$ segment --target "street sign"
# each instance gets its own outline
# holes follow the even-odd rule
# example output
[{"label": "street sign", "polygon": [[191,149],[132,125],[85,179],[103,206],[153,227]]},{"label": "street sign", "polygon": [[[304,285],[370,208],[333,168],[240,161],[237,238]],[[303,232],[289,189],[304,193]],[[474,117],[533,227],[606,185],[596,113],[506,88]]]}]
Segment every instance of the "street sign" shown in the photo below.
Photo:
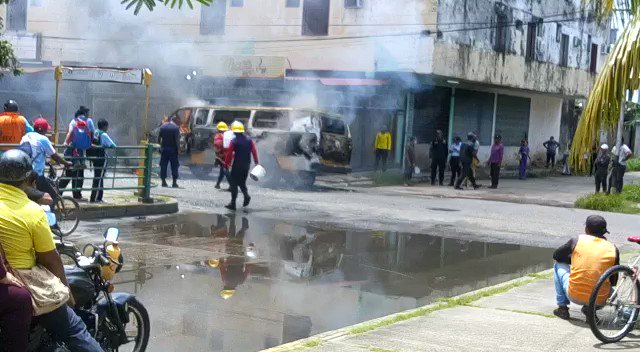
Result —
[{"label": "street sign", "polygon": [[142,69],[111,68],[72,66],[61,66],[61,79],[64,80],[80,81],[103,82],[107,82],[131,84],[142,84],[144,75]]}]

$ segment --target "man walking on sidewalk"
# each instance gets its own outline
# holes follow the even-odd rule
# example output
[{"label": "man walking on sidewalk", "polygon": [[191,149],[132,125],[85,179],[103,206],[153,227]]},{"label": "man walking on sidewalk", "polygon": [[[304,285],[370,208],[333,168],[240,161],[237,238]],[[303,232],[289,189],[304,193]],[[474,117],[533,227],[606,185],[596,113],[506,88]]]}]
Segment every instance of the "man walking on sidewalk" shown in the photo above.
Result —
[{"label": "man walking on sidewalk", "polygon": [[[604,272],[611,267],[619,264],[619,252],[615,245],[608,241],[604,236],[608,233],[606,220],[602,216],[592,215],[587,218],[585,225],[585,234],[570,240],[555,251],[553,257],[556,262],[554,266],[554,281],[558,308],[553,311],[554,315],[566,320],[570,318],[568,306],[570,302],[583,306],[581,311],[587,316],[587,307],[593,290],[597,282]],[[609,290],[606,288],[598,293],[597,303],[602,303],[607,299]],[[606,286],[615,286],[617,282],[617,276],[613,275]]]},{"label": "man walking on sidewalk", "polygon": [[491,185],[489,188],[493,189],[497,189],[499,181],[501,164],[503,160],[504,151],[504,147],[502,143],[502,138],[499,134],[494,137],[494,143],[491,148],[491,152],[489,162],[491,178]]},{"label": "man walking on sidewalk", "polygon": [[230,180],[231,202],[224,207],[230,210],[236,210],[236,201],[238,194],[238,187],[242,191],[244,198],[243,206],[246,207],[249,205],[251,198],[248,193],[246,181],[249,174],[252,155],[255,164],[259,166],[258,154],[255,144],[251,138],[245,135],[245,129],[243,124],[236,120],[232,125],[232,130],[235,134],[235,138],[231,143],[225,158],[225,164],[227,169],[231,168],[230,174]]},{"label": "man walking on sidewalk", "polygon": [[472,164],[474,159],[475,153],[475,146],[474,148],[475,140],[475,136],[472,132],[467,135],[467,143],[462,146],[461,150],[461,154],[460,158],[462,166],[462,172],[459,179],[456,181],[455,189],[462,190],[461,185],[464,180],[468,178],[475,190],[480,187],[476,182],[472,169]]},{"label": "man walking on sidewalk", "polygon": [[171,168],[173,180],[172,188],[179,188],[178,183],[177,185],[179,162],[178,157],[180,141],[179,119],[175,118],[169,122],[164,124],[160,128],[158,138],[158,142],[160,145],[160,152],[161,156],[160,163],[160,175],[162,182],[162,187],[169,187],[166,181],[167,175],[167,168],[169,163],[171,163]]},{"label": "man walking on sidewalk", "polygon": [[388,156],[392,147],[392,139],[391,134],[386,126],[376,135],[375,142],[375,171],[377,171],[379,166],[380,162],[382,162],[382,171],[386,173],[386,168]]},{"label": "man walking on sidewalk", "polygon": [[442,186],[444,179],[444,174],[448,152],[448,146],[446,142],[443,137],[443,132],[437,129],[435,138],[432,142],[431,149],[431,184],[435,186],[436,177],[436,173],[438,173],[438,177],[439,185]]}]

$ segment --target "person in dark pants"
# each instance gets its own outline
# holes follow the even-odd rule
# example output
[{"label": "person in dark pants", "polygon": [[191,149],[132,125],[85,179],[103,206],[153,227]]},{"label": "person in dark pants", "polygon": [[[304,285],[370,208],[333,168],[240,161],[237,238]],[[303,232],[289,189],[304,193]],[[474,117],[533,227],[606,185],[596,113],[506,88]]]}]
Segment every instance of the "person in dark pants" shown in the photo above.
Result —
[{"label": "person in dark pants", "polygon": [[162,182],[162,187],[169,187],[166,181],[167,175],[167,169],[169,162],[171,165],[171,169],[173,180],[172,187],[177,188],[179,187],[177,183],[179,163],[178,156],[180,141],[179,119],[173,119],[172,121],[164,124],[160,127],[158,138],[158,142],[160,145],[160,152],[161,156],[160,161],[160,175]]},{"label": "person in dark pants", "polygon": [[462,167],[462,172],[455,185],[455,189],[460,190],[464,189],[460,186],[464,180],[468,178],[475,190],[481,186],[476,184],[475,178],[473,174],[472,165],[475,154],[475,136],[472,132],[467,135],[467,143],[462,145],[460,159]]},{"label": "person in dark pants", "polygon": [[497,189],[499,181],[501,164],[503,160],[504,151],[504,147],[502,143],[502,138],[499,134],[494,137],[494,143],[491,148],[491,152],[489,161],[491,180],[491,186],[488,188]]},{"label": "person in dark pants", "polygon": [[454,186],[455,182],[457,178],[461,172],[460,157],[461,149],[463,145],[461,138],[459,136],[455,136],[452,144],[449,149],[450,154],[450,158],[449,162],[451,173],[451,178],[449,186]]},{"label": "person in dark pants", "polygon": [[240,121],[235,121],[232,125],[232,130],[235,134],[235,138],[231,143],[225,158],[225,164],[228,170],[231,166],[230,179],[231,202],[224,207],[230,210],[236,210],[236,201],[239,187],[242,192],[244,197],[243,207],[247,207],[249,205],[251,198],[248,193],[246,181],[249,174],[252,155],[255,164],[259,165],[258,155],[255,144],[252,139],[245,135],[244,125]]},{"label": "person in dark pants", "polygon": [[5,261],[0,252],[0,342],[0,352],[26,351],[28,343],[29,331],[32,318],[32,305],[31,296],[29,292],[19,280],[6,270]]},{"label": "person in dark pants", "polygon": [[593,174],[595,166],[595,162],[599,154],[597,147],[597,142],[594,142],[592,145],[591,155],[590,160],[590,176],[593,176]]},{"label": "person in dark pants", "polygon": [[388,156],[392,148],[392,138],[391,134],[386,126],[377,134],[375,140],[375,171],[377,171],[379,166],[380,162],[382,162],[382,171],[386,173],[387,162]]},{"label": "person in dark pants", "polygon": [[595,175],[596,193],[600,192],[601,187],[604,192],[607,192],[607,178],[608,168],[611,159],[608,150],[609,148],[607,144],[601,144],[600,151],[594,162]]},{"label": "person in dark pants", "polygon": [[608,187],[607,194],[609,194],[612,187],[616,189],[616,193],[621,193],[623,189],[624,184],[623,180],[627,165],[627,160],[632,156],[632,152],[630,148],[624,143],[624,139],[622,139],[620,151],[617,150],[617,146],[614,146],[612,151],[613,157],[613,166],[611,175],[609,178],[609,183]]},{"label": "person in dark pants", "polygon": [[416,159],[415,154],[415,146],[417,139],[416,137],[411,137],[405,149],[405,159],[404,182],[404,186],[409,186],[409,183],[412,178],[415,168],[415,163]]},{"label": "person in dark pants", "polygon": [[106,148],[115,148],[116,145],[107,133],[109,125],[105,119],[100,119],[98,122],[98,129],[94,132],[93,147],[87,151],[94,169],[94,176],[92,186],[92,190],[90,198],[90,202],[102,202],[103,194],[103,190],[97,188],[104,188],[103,180],[107,169]]},{"label": "person in dark pants", "polygon": [[560,145],[554,138],[552,135],[549,140],[543,143],[543,145],[547,151],[546,156],[547,154],[546,163],[546,168],[548,168],[550,163],[552,168],[556,167],[555,166],[555,162],[557,150]]},{"label": "person in dark pants", "polygon": [[437,129],[435,138],[431,145],[431,156],[432,160],[431,167],[431,184],[435,185],[436,178],[436,174],[438,174],[438,181],[440,186],[444,185],[443,184],[444,178],[444,174],[448,152],[448,145],[443,136],[443,132]]},{"label": "person in dark pants", "polygon": [[214,137],[214,150],[216,154],[216,158],[215,165],[219,166],[219,173],[217,182],[214,188],[220,189],[220,185],[223,178],[226,178],[229,183],[229,177],[226,169],[224,165],[224,161],[226,150],[224,147],[224,133],[229,130],[228,125],[224,121],[220,121],[217,125],[217,132]]},{"label": "person in dark pants", "polygon": [[64,151],[64,155],[67,160],[72,162],[73,166],[65,171],[65,179],[60,180],[59,188],[64,189],[71,181],[72,188],[77,190],[72,191],[73,198],[77,200],[83,200],[81,188],[83,188],[84,182],[84,171],[86,167],[86,151],[90,148],[91,144],[92,132],[89,125],[83,120],[80,117],[85,115],[79,115],[81,111],[76,112],[76,119],[70,125],[71,130],[68,133],[64,144],[68,146]]}]

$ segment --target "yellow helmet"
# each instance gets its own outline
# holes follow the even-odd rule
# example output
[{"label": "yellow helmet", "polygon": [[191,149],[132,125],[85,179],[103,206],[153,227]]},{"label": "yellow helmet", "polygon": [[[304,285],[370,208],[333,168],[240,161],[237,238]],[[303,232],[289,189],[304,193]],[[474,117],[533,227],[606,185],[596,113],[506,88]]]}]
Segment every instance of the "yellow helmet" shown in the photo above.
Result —
[{"label": "yellow helmet", "polygon": [[233,132],[238,133],[244,133],[245,131],[245,129],[244,124],[238,121],[234,121],[232,124],[231,129]]},{"label": "yellow helmet", "polygon": [[221,299],[222,297],[225,301],[226,300],[230,298],[235,294],[236,290],[221,290],[220,293]]},{"label": "yellow helmet", "polygon": [[222,131],[228,131],[229,129],[228,125],[223,121],[220,121],[217,125],[217,130]]},{"label": "yellow helmet", "polygon": [[220,263],[220,261],[216,259],[208,259],[206,263],[207,263],[207,265],[213,268],[218,268]]}]

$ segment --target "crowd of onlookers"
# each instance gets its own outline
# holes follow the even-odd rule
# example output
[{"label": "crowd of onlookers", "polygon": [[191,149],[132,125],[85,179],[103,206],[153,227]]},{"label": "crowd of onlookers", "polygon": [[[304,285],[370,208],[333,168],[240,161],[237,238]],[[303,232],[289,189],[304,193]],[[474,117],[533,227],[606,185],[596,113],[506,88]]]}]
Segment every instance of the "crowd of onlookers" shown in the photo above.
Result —
[{"label": "crowd of onlookers", "polygon": [[[481,163],[478,154],[480,145],[477,133],[469,131],[465,142],[458,136],[453,136],[450,146],[441,130],[436,130],[434,138],[429,144],[430,176],[431,185],[444,185],[446,169],[450,172],[449,186],[461,190],[470,185],[476,189],[482,186],[477,183],[477,170]],[[619,154],[615,145],[611,153],[607,144],[602,144],[599,150],[594,147],[590,162],[590,175],[595,176],[596,192],[602,191],[609,193],[613,187],[617,193],[622,192],[624,175],[626,171],[627,161],[633,155],[630,149],[622,140]],[[501,135],[495,134],[493,143],[490,148],[490,154],[486,164],[489,169],[491,184],[489,188],[496,189],[499,184],[501,170],[504,158],[504,148]],[[375,152],[375,171],[381,170],[385,172],[387,168],[387,161],[392,149],[392,136],[387,127],[385,127],[377,133],[374,146]],[[405,147],[404,154],[403,181],[405,186],[409,186],[414,175],[422,172],[417,164],[416,148],[417,138],[411,137]],[[517,154],[519,179],[525,180],[532,160],[528,140],[522,138]],[[542,144],[546,151],[546,158],[545,167],[555,169],[557,156],[561,144],[552,136]],[[570,146],[568,145],[563,152],[562,163],[562,175],[572,175],[569,163]]]}]

